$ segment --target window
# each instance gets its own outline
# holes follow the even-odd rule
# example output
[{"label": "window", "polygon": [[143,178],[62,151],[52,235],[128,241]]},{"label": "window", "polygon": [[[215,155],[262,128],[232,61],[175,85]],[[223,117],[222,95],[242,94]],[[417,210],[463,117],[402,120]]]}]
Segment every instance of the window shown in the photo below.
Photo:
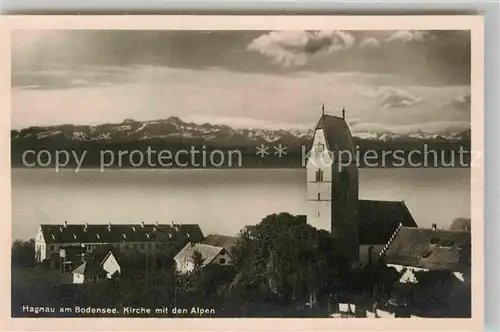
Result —
[{"label": "window", "polygon": [[160,244],[158,243],[155,244],[155,245],[157,249],[160,248]]},{"label": "window", "polygon": [[319,192],[317,195],[317,199],[318,201],[321,200],[321,195]]},{"label": "window", "polygon": [[317,157],[318,157],[323,153],[324,149],[324,144],[323,144],[320,142],[318,142],[314,148],[314,153],[315,151],[314,155]]},{"label": "window", "polygon": [[148,243],[148,248],[151,249],[152,249],[152,243]]},{"label": "window", "polygon": [[226,259],[224,258],[220,258],[219,261],[220,264],[225,264],[226,263]]},{"label": "window", "polygon": [[50,251],[54,251],[54,245],[50,245]]},{"label": "window", "polygon": [[317,217],[320,217],[320,212],[317,212]]},{"label": "window", "polygon": [[133,248],[137,248],[137,244],[135,242],[133,245]]},{"label": "window", "polygon": [[140,246],[142,250],[143,249],[145,248],[145,244],[143,243],[142,242]]},{"label": "window", "polygon": [[316,182],[320,182],[323,181],[323,171],[320,169],[319,168],[316,172]]}]

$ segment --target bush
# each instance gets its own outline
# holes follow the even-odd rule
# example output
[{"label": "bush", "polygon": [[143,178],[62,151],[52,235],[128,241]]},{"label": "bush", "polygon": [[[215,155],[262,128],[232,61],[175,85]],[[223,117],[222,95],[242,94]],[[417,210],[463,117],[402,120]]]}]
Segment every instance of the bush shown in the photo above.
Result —
[{"label": "bush", "polygon": [[13,242],[12,249],[11,261],[13,266],[28,267],[32,267],[36,265],[35,254],[35,243],[34,239],[27,240],[29,241],[16,240]]}]

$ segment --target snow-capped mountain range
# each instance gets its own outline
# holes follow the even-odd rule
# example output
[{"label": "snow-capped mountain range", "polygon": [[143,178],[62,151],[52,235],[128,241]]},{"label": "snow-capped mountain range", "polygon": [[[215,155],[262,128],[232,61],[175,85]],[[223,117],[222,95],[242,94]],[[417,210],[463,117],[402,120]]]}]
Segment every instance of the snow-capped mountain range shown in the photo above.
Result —
[{"label": "snow-capped mountain range", "polygon": [[[252,128],[244,129],[234,129],[226,125],[198,124],[185,122],[176,117],[151,121],[138,121],[127,119],[120,123],[91,126],[87,125],[60,125],[44,127],[31,127],[20,130],[11,130],[12,143],[23,141],[42,140],[64,140],[86,142],[84,141],[115,142],[146,141],[150,140],[174,142],[194,140],[210,143],[210,142],[243,144],[269,143],[286,141],[293,144],[310,140],[313,135],[313,129],[306,130],[296,129],[281,129],[277,130]],[[388,142],[399,141],[446,141],[453,142],[470,140],[470,130],[460,132],[451,132],[440,134],[419,132],[404,134],[389,132],[352,132],[356,140]]]}]

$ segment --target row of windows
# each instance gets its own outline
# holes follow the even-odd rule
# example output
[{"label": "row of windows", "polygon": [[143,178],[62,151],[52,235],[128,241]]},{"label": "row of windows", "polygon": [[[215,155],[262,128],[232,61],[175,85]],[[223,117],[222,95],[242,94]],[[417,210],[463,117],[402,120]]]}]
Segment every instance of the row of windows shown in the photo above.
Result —
[{"label": "row of windows", "polygon": [[[165,244],[161,243],[126,243],[124,247],[127,249],[131,248],[138,249],[136,248],[145,249],[151,249],[155,248],[156,249],[165,248]],[[101,245],[86,245],[86,249],[89,251]],[[59,245],[55,244],[57,245],[50,245],[49,248],[50,251],[54,251],[58,249]],[[121,245],[117,243],[113,244],[109,244],[117,248]]]}]

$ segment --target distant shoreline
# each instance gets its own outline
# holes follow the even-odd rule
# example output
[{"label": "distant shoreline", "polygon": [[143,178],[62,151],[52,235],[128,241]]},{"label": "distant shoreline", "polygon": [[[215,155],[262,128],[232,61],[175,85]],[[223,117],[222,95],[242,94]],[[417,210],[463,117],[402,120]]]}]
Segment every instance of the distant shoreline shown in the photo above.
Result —
[{"label": "distant shoreline", "polygon": [[[123,167],[108,167],[103,170],[103,172],[109,171],[126,170],[226,170],[224,171],[231,170],[292,170],[305,169],[305,167],[295,166],[285,167],[281,166],[273,167],[137,167],[125,166]],[[360,166],[359,169],[431,169],[471,169],[470,165],[466,167],[456,166],[412,167],[413,166],[398,167],[394,166],[380,167]],[[54,170],[54,167],[41,167],[37,166],[29,167],[15,165],[10,167],[11,169],[22,170]],[[101,170],[101,167],[96,166],[82,167],[79,170]],[[61,167],[60,170],[67,171],[74,171],[75,167]]]}]

